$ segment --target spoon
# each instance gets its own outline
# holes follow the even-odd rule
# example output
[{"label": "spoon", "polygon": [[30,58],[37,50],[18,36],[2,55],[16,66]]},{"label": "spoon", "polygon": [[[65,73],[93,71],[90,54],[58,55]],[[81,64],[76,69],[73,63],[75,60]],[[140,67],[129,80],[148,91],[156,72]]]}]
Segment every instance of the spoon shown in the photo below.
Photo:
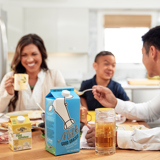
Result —
[{"label": "spoon", "polygon": [[41,106],[40,107],[39,103],[36,103],[40,109],[44,112],[45,112]]},{"label": "spoon", "polygon": [[76,91],[75,89],[75,91],[79,97],[80,96],[84,94],[84,93],[88,91],[94,90],[96,89],[87,89],[83,91]]}]

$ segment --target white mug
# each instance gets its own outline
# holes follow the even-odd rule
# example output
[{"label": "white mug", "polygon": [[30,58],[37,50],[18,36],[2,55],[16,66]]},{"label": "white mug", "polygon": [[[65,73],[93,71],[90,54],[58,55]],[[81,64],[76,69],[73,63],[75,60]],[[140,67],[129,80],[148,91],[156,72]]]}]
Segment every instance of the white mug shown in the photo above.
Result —
[{"label": "white mug", "polygon": [[14,90],[20,91],[21,90],[27,90],[28,86],[28,74],[14,74]]}]

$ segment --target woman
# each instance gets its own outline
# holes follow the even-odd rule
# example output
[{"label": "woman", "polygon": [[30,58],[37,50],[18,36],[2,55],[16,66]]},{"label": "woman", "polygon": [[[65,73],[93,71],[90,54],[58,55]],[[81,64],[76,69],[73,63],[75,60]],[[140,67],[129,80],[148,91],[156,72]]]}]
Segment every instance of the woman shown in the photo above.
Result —
[{"label": "woman", "polygon": [[[16,48],[15,54],[12,61],[11,66],[11,67],[13,71],[6,74],[2,80],[0,87],[0,112],[4,112],[7,108],[9,105],[8,111],[26,110],[35,109],[40,109],[37,105],[38,102],[44,110],[45,106],[45,96],[49,93],[51,88],[56,87],[64,87],[65,83],[64,79],[59,71],[54,69],[50,70],[48,67],[46,62],[47,56],[46,48],[45,48],[43,40],[37,35],[35,34],[29,34],[24,36],[23,36],[19,41]],[[14,80],[14,76],[12,76],[16,73],[27,73],[29,76],[29,86],[27,90],[21,91],[14,91],[14,85],[13,87]]]}]

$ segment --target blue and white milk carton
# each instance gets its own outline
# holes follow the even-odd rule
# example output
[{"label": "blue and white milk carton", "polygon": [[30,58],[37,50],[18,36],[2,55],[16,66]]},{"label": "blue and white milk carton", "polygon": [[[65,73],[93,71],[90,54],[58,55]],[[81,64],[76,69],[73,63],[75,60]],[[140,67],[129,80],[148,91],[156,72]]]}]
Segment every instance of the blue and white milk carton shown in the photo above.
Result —
[{"label": "blue and white milk carton", "polygon": [[45,149],[51,153],[55,155],[59,155],[77,152],[81,151],[80,150],[80,99],[78,95],[74,92],[74,88],[57,88],[55,89],[51,89],[49,94],[45,97]]}]

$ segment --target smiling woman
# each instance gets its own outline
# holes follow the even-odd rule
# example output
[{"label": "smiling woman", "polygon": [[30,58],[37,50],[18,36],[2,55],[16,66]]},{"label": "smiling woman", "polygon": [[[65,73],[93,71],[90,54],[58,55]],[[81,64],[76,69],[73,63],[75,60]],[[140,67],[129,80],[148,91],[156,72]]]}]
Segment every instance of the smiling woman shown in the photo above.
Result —
[{"label": "smiling woman", "polygon": [[[3,79],[1,83],[0,90],[0,112],[4,112],[7,107],[9,106],[8,110],[10,111],[19,110],[23,110],[40,109],[37,105],[38,102],[44,109],[45,104],[44,99],[45,101],[45,97],[49,92],[51,87],[64,87],[65,83],[64,79],[59,71],[54,69],[50,70],[48,67],[46,62],[47,58],[47,54],[45,46],[43,41],[38,35],[34,34],[29,34],[24,36],[23,36],[19,41],[16,48],[15,54],[12,61],[11,66],[11,67],[13,71],[6,74]],[[28,74],[29,78],[29,84],[27,90],[21,91],[15,91],[13,86],[14,80],[14,76],[12,76],[16,73],[24,73]]]},{"label": "smiling woman", "polygon": [[[22,65],[26,70],[26,72],[29,76],[30,74],[29,82],[30,86],[34,86],[35,86],[37,79],[36,77],[38,73],[39,73],[41,69],[42,57],[40,52],[37,46],[33,44],[28,44],[30,45],[25,46],[22,51],[21,56],[21,61]],[[33,87],[31,88],[33,91]]]},{"label": "smiling woman", "polygon": [[39,72],[41,67],[40,68],[42,61],[42,57],[40,52],[37,46],[33,44],[28,44],[30,45],[25,46],[22,51],[21,56],[21,61],[22,65],[26,68],[26,72],[29,74],[30,73],[38,74],[35,72]]}]

